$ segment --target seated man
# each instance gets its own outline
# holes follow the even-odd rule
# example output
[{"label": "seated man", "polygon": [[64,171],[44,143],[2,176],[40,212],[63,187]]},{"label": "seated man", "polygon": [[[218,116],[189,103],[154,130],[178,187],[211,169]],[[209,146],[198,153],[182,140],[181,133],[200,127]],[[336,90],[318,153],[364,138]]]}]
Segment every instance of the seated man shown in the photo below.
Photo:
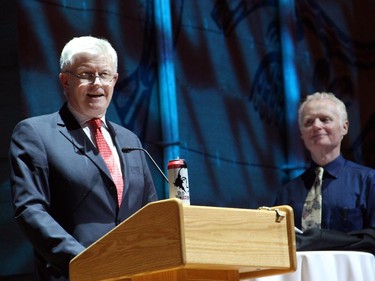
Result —
[{"label": "seated man", "polygon": [[341,154],[341,141],[348,131],[349,125],[346,108],[343,102],[330,93],[316,93],[309,96],[301,105],[298,112],[299,127],[304,144],[309,151],[312,159],[311,166],[301,175],[287,183],[279,192],[274,205],[290,205],[294,210],[295,226],[303,231],[303,234],[296,233],[297,250],[355,250],[375,253],[375,170],[346,160]]}]

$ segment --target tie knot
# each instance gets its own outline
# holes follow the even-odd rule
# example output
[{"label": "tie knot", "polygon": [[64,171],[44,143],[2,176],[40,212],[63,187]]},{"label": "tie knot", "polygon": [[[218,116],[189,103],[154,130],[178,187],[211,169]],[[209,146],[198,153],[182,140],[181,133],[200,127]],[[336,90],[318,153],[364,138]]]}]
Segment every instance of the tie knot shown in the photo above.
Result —
[{"label": "tie knot", "polygon": [[100,129],[102,124],[101,123],[101,119],[99,118],[96,118],[92,119],[89,121],[93,126],[95,129]]},{"label": "tie knot", "polygon": [[317,167],[315,171],[315,173],[317,177],[322,178],[322,177],[324,170],[322,167]]}]

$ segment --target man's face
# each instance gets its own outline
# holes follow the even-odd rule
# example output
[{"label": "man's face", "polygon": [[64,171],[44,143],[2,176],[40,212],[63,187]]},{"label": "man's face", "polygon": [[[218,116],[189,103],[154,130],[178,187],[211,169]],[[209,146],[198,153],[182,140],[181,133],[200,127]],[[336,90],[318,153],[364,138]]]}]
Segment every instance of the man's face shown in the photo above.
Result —
[{"label": "man's face", "polygon": [[[112,98],[114,87],[118,77],[118,73],[114,73],[114,67],[109,55],[94,55],[86,53],[82,53],[75,56],[73,64],[69,67],[68,72],[60,73],[60,80],[65,92],[68,103],[77,111],[81,114],[90,118],[95,118],[102,117],[105,113],[109,105]],[[93,82],[85,81],[75,76],[76,75],[82,76],[86,74],[103,75],[109,75],[114,78],[109,82],[104,82],[97,76]]]},{"label": "man's face", "polygon": [[348,131],[348,121],[342,121],[337,105],[332,101],[328,99],[322,99],[320,100],[314,100],[307,103],[303,109],[302,114],[301,135],[306,147],[312,154],[331,151],[340,152],[341,141]]}]

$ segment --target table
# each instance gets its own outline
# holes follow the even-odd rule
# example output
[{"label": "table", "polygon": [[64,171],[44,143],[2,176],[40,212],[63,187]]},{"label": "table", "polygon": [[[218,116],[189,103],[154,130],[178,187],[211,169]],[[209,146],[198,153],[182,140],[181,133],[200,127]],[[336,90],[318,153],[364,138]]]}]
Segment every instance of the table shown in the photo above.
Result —
[{"label": "table", "polygon": [[248,281],[375,281],[375,256],[369,253],[350,251],[302,251],[297,253],[297,270],[292,273],[272,276],[253,279],[249,279]]}]

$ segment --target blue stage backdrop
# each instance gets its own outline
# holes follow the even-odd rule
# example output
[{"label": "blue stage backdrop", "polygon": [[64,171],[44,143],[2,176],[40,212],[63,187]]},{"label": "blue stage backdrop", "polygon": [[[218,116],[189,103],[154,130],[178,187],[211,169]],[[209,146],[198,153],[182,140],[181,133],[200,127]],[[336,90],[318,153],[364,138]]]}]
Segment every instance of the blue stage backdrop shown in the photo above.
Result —
[{"label": "blue stage backdrop", "polygon": [[[1,93],[2,111],[7,121],[6,133],[2,134],[1,163],[1,186],[0,277],[31,272],[31,248],[13,221],[7,167],[7,151],[11,129],[19,119],[57,111],[64,101],[58,78],[60,52],[66,42],[75,36],[90,35],[107,38],[119,52],[119,79],[108,115],[110,119],[134,131],[141,139],[145,147],[165,172],[168,161],[179,156],[188,163],[191,204],[198,205],[249,208],[272,205],[275,193],[285,181],[301,173],[308,163],[297,126],[297,108],[302,98],[316,91],[331,91],[345,101],[349,112],[350,132],[344,141],[343,151],[346,157],[375,168],[374,138],[375,40],[375,4],[373,0],[349,1],[287,0],[129,0],[125,1],[65,0],[18,0],[9,10],[14,11],[8,18],[13,32],[1,31],[12,39],[3,54],[9,54],[12,60],[5,56],[1,58],[2,76],[8,75],[11,64],[12,76],[7,81],[7,92]],[[152,171],[160,198],[168,198],[167,187],[161,175],[153,166]]]}]

